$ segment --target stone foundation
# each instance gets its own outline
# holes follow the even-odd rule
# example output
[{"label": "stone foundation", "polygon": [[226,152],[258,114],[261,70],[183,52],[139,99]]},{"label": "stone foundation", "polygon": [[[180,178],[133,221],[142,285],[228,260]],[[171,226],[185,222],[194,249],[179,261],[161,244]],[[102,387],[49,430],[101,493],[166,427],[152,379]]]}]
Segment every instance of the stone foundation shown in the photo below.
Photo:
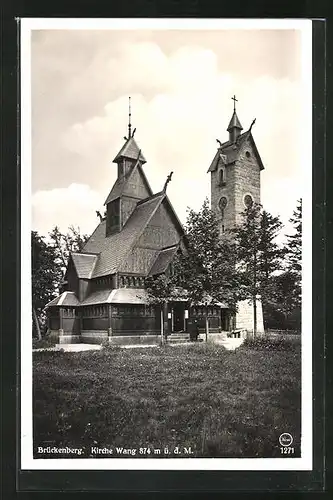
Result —
[{"label": "stone foundation", "polygon": [[64,334],[59,334],[58,341],[59,344],[74,344],[81,343],[81,336],[79,335],[73,335],[69,333],[67,335],[66,331]]},{"label": "stone foundation", "polygon": [[157,345],[161,342],[161,335],[139,335],[131,336],[127,335],[125,336],[114,336],[108,337],[110,344],[115,345]]},{"label": "stone foundation", "polygon": [[[254,328],[253,319],[253,303],[249,301],[242,301],[238,303],[238,310],[236,314],[236,325],[235,329],[247,330],[249,334],[253,333],[253,326]],[[257,333],[264,333],[264,325],[263,320],[262,305],[260,300],[257,300]]]},{"label": "stone foundation", "polygon": [[81,333],[81,341],[82,343],[93,344],[100,344],[105,341],[109,338],[111,338],[112,337],[108,337],[108,332],[103,330],[90,330],[92,331],[87,330],[83,330]]}]

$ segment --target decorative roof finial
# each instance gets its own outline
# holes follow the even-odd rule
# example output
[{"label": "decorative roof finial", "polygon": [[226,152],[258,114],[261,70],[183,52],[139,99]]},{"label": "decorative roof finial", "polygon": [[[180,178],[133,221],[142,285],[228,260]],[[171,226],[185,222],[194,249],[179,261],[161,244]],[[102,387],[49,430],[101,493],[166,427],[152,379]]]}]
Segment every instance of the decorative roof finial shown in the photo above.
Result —
[{"label": "decorative roof finial", "polygon": [[128,132],[128,139],[132,138],[131,137],[131,97],[129,97],[129,115]]},{"label": "decorative roof finial", "polygon": [[234,102],[234,111],[236,111],[236,102],[238,102],[238,100],[237,100],[235,95],[231,98]]},{"label": "decorative roof finial", "polygon": [[252,128],[256,121],[256,119],[255,117],[251,124],[249,130],[250,132]]},{"label": "decorative roof finial", "polygon": [[172,171],[168,176],[165,183],[163,188],[163,192],[166,192],[166,189],[168,184],[171,180],[173,173]]}]

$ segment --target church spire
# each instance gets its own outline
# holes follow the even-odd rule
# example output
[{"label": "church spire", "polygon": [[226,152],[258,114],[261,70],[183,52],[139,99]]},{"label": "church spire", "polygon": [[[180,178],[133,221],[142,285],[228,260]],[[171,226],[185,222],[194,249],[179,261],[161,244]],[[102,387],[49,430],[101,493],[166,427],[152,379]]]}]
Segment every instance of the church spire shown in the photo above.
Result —
[{"label": "church spire", "polygon": [[234,102],[234,106],[233,113],[229,124],[227,130],[229,133],[229,141],[234,143],[240,134],[243,129],[243,128],[238,118],[236,111],[236,102],[238,102],[235,95],[231,98]]},{"label": "church spire", "polygon": [[128,132],[128,137],[130,140],[131,136],[131,97],[129,97],[129,115]]}]

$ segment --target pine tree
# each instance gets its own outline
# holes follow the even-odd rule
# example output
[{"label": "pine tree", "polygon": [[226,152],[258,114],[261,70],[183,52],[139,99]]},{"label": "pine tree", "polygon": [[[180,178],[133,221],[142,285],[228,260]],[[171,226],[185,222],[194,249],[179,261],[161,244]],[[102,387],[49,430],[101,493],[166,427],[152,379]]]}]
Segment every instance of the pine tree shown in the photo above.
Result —
[{"label": "pine tree", "polygon": [[302,264],[302,199],[299,199],[296,209],[293,212],[293,216],[289,220],[292,224],[294,228],[294,234],[287,235],[286,255],[287,261],[287,269],[298,275],[299,279],[301,278]]},{"label": "pine tree", "polygon": [[297,204],[292,216],[289,220],[292,224],[294,228],[294,233],[287,236],[287,243],[284,250],[285,256],[285,267],[284,271],[276,281],[276,286],[275,290],[276,296],[276,307],[284,315],[286,322],[288,317],[293,315],[297,317],[297,328],[300,329],[301,294],[302,270],[302,200],[300,199]]},{"label": "pine tree", "polygon": [[279,247],[275,240],[282,227],[280,220],[262,209],[261,205],[254,203],[247,207],[241,215],[243,220],[235,229],[231,231],[234,236],[236,244],[237,263],[238,271],[241,275],[244,298],[251,301],[253,305],[253,318],[254,316],[253,330],[255,336],[257,332],[257,302],[258,296],[261,296],[264,304],[273,299],[274,295],[274,273],[280,269],[284,250]]},{"label": "pine tree", "polygon": [[261,213],[260,222],[259,256],[260,295],[261,293],[263,308],[265,309],[266,305],[274,300],[275,294],[275,280],[276,272],[281,271],[283,264],[283,259],[285,255],[285,249],[280,247],[277,242],[276,239],[282,229],[283,225],[279,217],[275,217],[266,211],[264,209]]},{"label": "pine tree", "polygon": [[209,207],[207,198],[199,211],[189,210],[185,227],[186,239],[186,251],[177,255],[173,263],[173,273],[163,278],[154,278],[157,280],[155,289],[151,286],[151,282],[148,282],[150,292],[159,300],[166,301],[167,296],[172,297],[172,300],[187,298],[189,304],[198,304],[206,306],[206,338],[207,340],[209,327],[208,320],[208,306],[222,302],[226,303],[230,309],[235,311],[237,302],[241,292],[241,287],[235,267],[235,254],[234,245],[228,241],[220,242],[218,223],[215,213]]},{"label": "pine tree", "polygon": [[45,242],[43,238],[35,231],[31,231],[32,257],[32,308],[34,329],[39,339],[41,338],[41,323],[43,311],[46,304],[55,298],[62,274],[60,266],[57,262],[55,250],[53,246]]}]

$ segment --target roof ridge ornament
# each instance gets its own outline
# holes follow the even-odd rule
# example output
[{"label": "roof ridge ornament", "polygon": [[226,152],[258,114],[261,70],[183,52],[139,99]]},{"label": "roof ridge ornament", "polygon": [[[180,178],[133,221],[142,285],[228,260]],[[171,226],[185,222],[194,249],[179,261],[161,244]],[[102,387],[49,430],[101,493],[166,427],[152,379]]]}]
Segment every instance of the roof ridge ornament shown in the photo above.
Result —
[{"label": "roof ridge ornament", "polygon": [[251,132],[251,130],[256,121],[256,119],[255,117],[251,124],[249,128],[249,132]]},{"label": "roof ridge ornament", "polygon": [[163,189],[164,194],[166,191],[167,186],[168,184],[171,180],[173,173],[173,171],[171,171],[169,175],[168,175],[165,183]]}]

